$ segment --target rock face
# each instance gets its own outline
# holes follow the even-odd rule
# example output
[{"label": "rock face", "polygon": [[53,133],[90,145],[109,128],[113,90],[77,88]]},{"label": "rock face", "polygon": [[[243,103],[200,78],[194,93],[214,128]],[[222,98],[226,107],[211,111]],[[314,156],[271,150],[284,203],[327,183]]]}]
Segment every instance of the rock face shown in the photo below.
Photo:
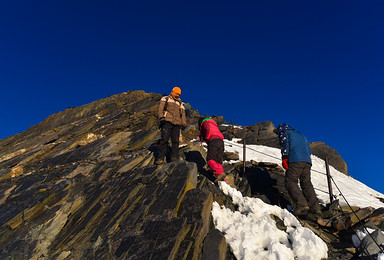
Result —
[{"label": "rock face", "polygon": [[[204,169],[206,152],[202,146],[189,142],[198,135],[197,124],[198,112],[190,107],[189,125],[182,134],[184,140],[179,161],[160,165],[153,165],[157,154],[157,144],[160,137],[156,112],[161,95],[142,91],[128,91],[75,108],[71,108],[53,115],[24,132],[0,141],[0,259],[218,259],[234,259],[222,234],[214,228],[211,215],[212,201],[233,210],[237,208],[231,202],[212,181],[212,175]],[[247,162],[247,169],[243,177],[242,162],[233,164],[229,162],[224,165],[227,174],[227,183],[236,188],[244,195],[261,198],[264,202],[285,207],[290,203],[284,184],[284,178],[281,168],[275,164]],[[221,131],[238,138],[249,138],[246,142],[275,146],[277,137],[273,132],[272,122],[263,122],[249,127],[233,129],[227,126]],[[382,226],[382,215],[379,211],[371,220]],[[341,256],[346,252],[332,253],[336,258]],[[232,154],[228,160],[237,160],[236,155]],[[220,123],[226,123],[219,117],[214,118]]]},{"label": "rock face", "polygon": [[345,174],[348,174],[347,169],[347,164],[336,150],[328,146],[322,142],[313,142],[309,144],[313,155],[314,155],[324,160],[327,156],[330,165],[334,167],[337,170]]},{"label": "rock face", "polygon": [[248,129],[245,139],[247,144],[255,144],[262,145],[279,148],[279,141],[278,137],[273,131],[275,128],[272,122],[270,121],[263,121],[265,122],[257,123],[255,124]]},{"label": "rock face", "polygon": [[[2,259],[9,255],[16,256],[19,251],[28,256],[43,257],[58,257],[64,253],[72,258],[80,259],[89,258],[118,258],[129,253],[134,258],[147,257],[156,253],[165,257],[179,252],[179,246],[188,232],[189,228],[186,217],[176,217],[178,207],[189,189],[195,188],[197,181],[196,165],[189,163],[179,163],[157,167],[139,168],[135,171],[123,171],[111,178],[107,178],[102,181],[90,181],[101,171],[92,165],[83,165],[76,176],[72,173],[80,167],[63,166],[59,171],[61,176],[59,180],[42,182],[31,177],[31,185],[27,190],[21,189],[19,195],[13,198],[9,198],[4,208],[9,216],[2,224],[8,228],[2,230]],[[103,168],[110,173],[117,172],[119,166],[113,160],[102,164]],[[14,204],[25,207],[19,214],[12,216],[16,209],[11,208]],[[203,230],[209,219],[203,220],[201,216],[201,225],[196,227]],[[162,250],[157,250],[156,242],[163,240]],[[205,196],[203,201],[210,205],[213,198]],[[171,235],[166,239],[160,239],[165,235]]]},{"label": "rock face", "polygon": [[[181,152],[182,161],[157,166],[153,164],[157,151],[157,142],[160,138],[156,113],[161,95],[136,91],[112,96],[77,108],[71,108],[51,116],[24,132],[0,141],[0,259],[96,259],[199,259],[202,255],[205,239],[212,227],[210,211],[214,197],[224,203],[229,203],[215,185],[206,183],[207,178],[199,173],[205,164],[201,148],[188,144]],[[206,254],[211,250],[222,256],[227,254],[227,244],[220,242],[216,248],[205,249]],[[197,132],[194,126],[185,131],[184,138],[195,137]],[[190,121],[196,121],[198,113],[192,110]]]}]

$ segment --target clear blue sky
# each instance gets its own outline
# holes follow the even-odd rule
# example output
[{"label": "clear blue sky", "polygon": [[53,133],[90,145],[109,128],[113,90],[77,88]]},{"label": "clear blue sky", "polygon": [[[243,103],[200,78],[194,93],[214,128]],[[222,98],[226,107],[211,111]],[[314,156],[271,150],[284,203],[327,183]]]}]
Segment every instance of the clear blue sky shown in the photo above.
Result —
[{"label": "clear blue sky", "polygon": [[282,122],[288,123],[305,134],[310,141],[322,141],[337,150],[347,162],[351,175],[376,190],[384,192],[383,152],[384,144],[382,134],[384,128],[382,103],[384,76],[384,1],[343,0],[339,1],[289,1],[283,0],[245,1],[22,1],[15,0],[0,2],[0,82],[2,97],[0,104],[1,118],[0,139],[23,131],[54,113],[128,90],[141,90],[158,93],[168,93],[175,84],[181,87],[183,101],[188,102],[202,114],[223,115],[225,119],[244,126],[267,120],[277,125]]}]

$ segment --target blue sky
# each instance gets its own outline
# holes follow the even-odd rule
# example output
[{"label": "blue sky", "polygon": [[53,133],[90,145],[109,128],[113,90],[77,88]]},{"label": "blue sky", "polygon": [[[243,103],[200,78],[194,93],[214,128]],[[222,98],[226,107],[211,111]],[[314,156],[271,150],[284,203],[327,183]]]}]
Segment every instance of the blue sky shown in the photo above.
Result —
[{"label": "blue sky", "polygon": [[2,92],[0,139],[23,131],[54,113],[128,90],[141,90],[158,93],[168,93],[173,86],[178,85],[182,88],[182,99],[203,114],[223,115],[225,119],[244,126],[268,120],[277,125],[284,121],[305,134],[309,141],[322,141],[337,150],[346,161],[351,175],[376,190],[384,192],[383,163],[383,139],[380,134],[384,128],[382,103],[384,76],[384,1],[299,1],[258,1],[59,1],[1,1],[0,6],[0,84]]}]

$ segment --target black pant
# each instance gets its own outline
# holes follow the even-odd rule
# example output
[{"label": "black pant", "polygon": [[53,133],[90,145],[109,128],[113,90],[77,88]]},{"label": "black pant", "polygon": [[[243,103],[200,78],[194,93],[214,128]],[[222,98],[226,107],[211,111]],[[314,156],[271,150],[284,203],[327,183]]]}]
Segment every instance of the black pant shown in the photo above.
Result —
[{"label": "black pant", "polygon": [[[304,162],[294,162],[289,164],[288,169],[286,173],[285,182],[285,186],[290,196],[294,201],[296,203],[296,207],[299,208],[309,206],[311,210],[315,211],[320,209],[319,201],[314,190],[311,180],[310,174],[311,164]],[[298,180],[300,180],[301,191],[298,185]]]},{"label": "black pant", "polygon": [[219,139],[213,139],[208,143],[207,162],[212,159],[218,163],[222,164],[223,162],[224,147],[224,143],[223,140]]},{"label": "black pant", "polygon": [[170,139],[171,137],[172,145],[171,160],[178,160],[179,150],[179,149],[180,127],[169,122],[165,122],[161,127],[161,139],[159,143],[159,159],[164,159],[166,155],[169,137]]}]

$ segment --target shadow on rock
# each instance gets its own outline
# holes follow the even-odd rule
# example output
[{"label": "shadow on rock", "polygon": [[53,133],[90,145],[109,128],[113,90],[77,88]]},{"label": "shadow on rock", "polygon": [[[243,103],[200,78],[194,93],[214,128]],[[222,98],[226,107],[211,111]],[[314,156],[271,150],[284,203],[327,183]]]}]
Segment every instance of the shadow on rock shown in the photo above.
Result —
[{"label": "shadow on rock", "polygon": [[278,183],[276,179],[272,178],[268,170],[260,167],[251,167],[246,169],[244,176],[247,180],[251,188],[252,196],[262,199],[265,202],[272,205],[276,205],[284,207],[290,203],[286,199],[280,196],[280,192],[281,193],[277,187]]},{"label": "shadow on rock", "polygon": [[186,161],[196,163],[197,167],[199,173],[203,175],[207,178],[212,181],[215,181],[215,178],[212,171],[208,171],[204,169],[204,167],[206,164],[206,162],[202,155],[199,151],[187,151],[189,152],[185,152]]}]

